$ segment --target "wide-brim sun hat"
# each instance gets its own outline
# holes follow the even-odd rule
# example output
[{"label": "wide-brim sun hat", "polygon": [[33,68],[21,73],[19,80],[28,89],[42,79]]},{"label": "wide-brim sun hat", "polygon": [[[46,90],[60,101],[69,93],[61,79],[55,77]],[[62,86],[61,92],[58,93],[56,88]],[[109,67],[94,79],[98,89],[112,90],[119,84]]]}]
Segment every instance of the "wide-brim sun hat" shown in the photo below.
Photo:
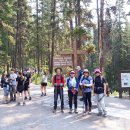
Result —
[{"label": "wide-brim sun hat", "polygon": [[84,69],[83,74],[85,73],[89,73],[89,70],[88,69]]},{"label": "wide-brim sun hat", "polygon": [[99,73],[101,74],[101,70],[98,68],[94,70],[94,74]]},{"label": "wide-brim sun hat", "polygon": [[82,68],[79,66],[76,67],[77,71],[78,70]]},{"label": "wide-brim sun hat", "polygon": [[75,72],[76,71],[72,70],[71,69],[70,74],[75,74]]}]

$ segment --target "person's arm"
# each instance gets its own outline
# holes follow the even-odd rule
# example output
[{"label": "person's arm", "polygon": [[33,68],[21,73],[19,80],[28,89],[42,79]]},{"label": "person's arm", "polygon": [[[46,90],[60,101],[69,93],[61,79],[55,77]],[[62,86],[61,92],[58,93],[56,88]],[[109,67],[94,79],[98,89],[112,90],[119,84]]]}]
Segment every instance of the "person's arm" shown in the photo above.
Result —
[{"label": "person's arm", "polygon": [[51,83],[52,81],[52,86],[54,86],[54,77],[52,77]]},{"label": "person's arm", "polygon": [[104,94],[106,97],[106,92],[107,86],[106,85],[106,81],[103,77],[102,79],[104,90]]},{"label": "person's arm", "polygon": [[106,95],[106,87],[107,89],[106,83],[104,83],[104,95]]},{"label": "person's arm", "polygon": [[82,85],[82,83],[83,75],[80,80],[79,85],[83,86]]},{"label": "person's arm", "polygon": [[62,76],[62,80],[63,88],[65,85],[65,80],[64,76]]},{"label": "person's arm", "polygon": [[93,83],[93,80],[91,79],[89,84],[86,84],[83,86],[92,87]]},{"label": "person's arm", "polygon": [[76,79],[76,90],[78,91],[79,84],[78,83],[78,79]]},{"label": "person's arm", "polygon": [[18,78],[16,78],[16,86],[18,86]]}]

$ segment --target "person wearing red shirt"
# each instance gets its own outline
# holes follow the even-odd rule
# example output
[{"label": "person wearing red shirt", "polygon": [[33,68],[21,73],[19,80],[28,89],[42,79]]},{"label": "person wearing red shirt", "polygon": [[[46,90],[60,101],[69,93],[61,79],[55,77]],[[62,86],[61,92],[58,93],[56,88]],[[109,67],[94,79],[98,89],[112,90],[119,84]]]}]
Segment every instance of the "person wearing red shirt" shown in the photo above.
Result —
[{"label": "person wearing red shirt", "polygon": [[54,87],[54,108],[53,112],[56,113],[57,105],[58,95],[60,95],[61,105],[61,111],[63,114],[64,110],[63,112],[64,106],[64,96],[63,89],[65,81],[64,80],[64,76],[62,74],[62,69],[61,68],[57,68],[55,69],[56,75],[55,74],[52,78],[52,84]]}]

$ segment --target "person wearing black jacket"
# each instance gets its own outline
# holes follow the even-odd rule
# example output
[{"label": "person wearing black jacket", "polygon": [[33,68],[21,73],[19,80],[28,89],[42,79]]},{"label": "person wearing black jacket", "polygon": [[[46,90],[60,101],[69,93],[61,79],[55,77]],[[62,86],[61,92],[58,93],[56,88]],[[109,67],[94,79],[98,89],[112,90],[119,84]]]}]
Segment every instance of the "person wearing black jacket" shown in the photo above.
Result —
[{"label": "person wearing black jacket", "polygon": [[101,116],[103,115],[105,118],[107,115],[107,113],[105,105],[105,100],[104,99],[106,95],[106,82],[104,78],[105,77],[102,77],[100,69],[95,69],[95,73],[94,71],[95,75],[95,77],[93,81],[94,81],[94,92],[97,100],[98,114],[96,115]]},{"label": "person wearing black jacket", "polygon": [[9,84],[9,75],[2,74],[1,83],[1,87],[3,88],[4,94],[4,102],[2,103],[7,104],[8,102],[8,97],[10,89]]}]

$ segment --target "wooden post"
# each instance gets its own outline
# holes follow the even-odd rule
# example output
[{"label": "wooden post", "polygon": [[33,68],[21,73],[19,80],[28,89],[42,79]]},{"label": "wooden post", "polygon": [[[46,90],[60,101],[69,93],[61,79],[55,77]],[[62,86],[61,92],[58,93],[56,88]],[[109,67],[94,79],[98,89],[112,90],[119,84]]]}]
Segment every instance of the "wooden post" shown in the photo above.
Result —
[{"label": "wooden post", "polygon": [[77,65],[77,49],[76,40],[74,40],[73,44],[74,56],[74,60],[73,58],[74,62],[73,60],[74,64],[74,69]]}]

